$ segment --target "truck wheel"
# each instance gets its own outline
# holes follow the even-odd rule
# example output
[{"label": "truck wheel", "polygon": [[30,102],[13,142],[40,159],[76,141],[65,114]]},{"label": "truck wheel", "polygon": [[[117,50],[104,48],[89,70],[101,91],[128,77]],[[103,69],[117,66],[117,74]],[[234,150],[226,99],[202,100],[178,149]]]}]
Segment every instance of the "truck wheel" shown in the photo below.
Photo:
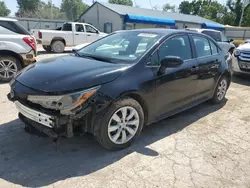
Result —
[{"label": "truck wheel", "polygon": [[43,45],[43,49],[47,52],[51,52],[52,51],[51,46],[47,46]]},{"label": "truck wheel", "polygon": [[0,81],[4,82],[8,82],[15,76],[18,71],[22,69],[20,61],[16,58],[12,56],[3,56],[1,57],[0,58]]},{"label": "truck wheel", "polygon": [[104,115],[99,117],[99,124],[100,128],[96,136],[97,141],[105,148],[109,150],[118,150],[123,149],[131,145],[131,144],[139,135],[142,129],[144,122],[144,115],[143,110],[140,104],[135,100],[131,98],[124,98],[119,100],[112,104]]},{"label": "truck wheel", "polygon": [[54,52],[56,53],[60,53],[64,52],[65,46],[65,44],[61,41],[56,41],[52,42],[52,43],[51,47]]}]

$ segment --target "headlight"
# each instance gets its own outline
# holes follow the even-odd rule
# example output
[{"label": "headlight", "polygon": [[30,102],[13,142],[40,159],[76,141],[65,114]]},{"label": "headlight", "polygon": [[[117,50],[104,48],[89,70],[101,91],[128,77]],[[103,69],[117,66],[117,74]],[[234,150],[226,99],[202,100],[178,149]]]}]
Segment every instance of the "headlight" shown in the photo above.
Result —
[{"label": "headlight", "polygon": [[72,114],[72,111],[81,105],[90,97],[101,87],[99,86],[92,88],[82,91],[68,94],[64,95],[56,96],[40,96],[30,95],[28,96],[28,100],[33,103],[39,104],[45,108],[53,109],[56,110],[60,110],[61,114],[67,115]]},{"label": "headlight", "polygon": [[240,51],[236,49],[234,52],[234,56],[239,56],[240,55]]}]

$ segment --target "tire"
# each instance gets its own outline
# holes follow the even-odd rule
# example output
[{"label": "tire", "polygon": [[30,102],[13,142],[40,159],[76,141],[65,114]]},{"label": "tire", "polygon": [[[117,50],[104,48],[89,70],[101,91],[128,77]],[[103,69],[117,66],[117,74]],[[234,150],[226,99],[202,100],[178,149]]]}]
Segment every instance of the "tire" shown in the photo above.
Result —
[{"label": "tire", "polygon": [[[135,100],[131,98],[124,98],[117,101],[111,105],[105,114],[101,117],[96,117],[101,119],[100,122],[100,128],[96,136],[97,141],[105,148],[109,150],[120,150],[129,147],[134,140],[138,137],[143,127],[144,121],[144,115],[143,110],[140,104]],[[122,111],[127,112],[125,117],[130,118],[125,121],[128,123],[122,123],[123,121]],[[120,120],[121,122],[120,124],[114,120],[114,116],[116,120]],[[123,141],[123,136],[126,136],[126,142]],[[134,115],[131,118],[130,115]],[[117,119],[117,117],[120,118],[121,119]],[[115,143],[115,138],[117,139]],[[116,136],[119,134],[119,137]]]},{"label": "tire", "polygon": [[51,46],[44,46],[43,44],[43,49],[47,52],[51,52],[52,50]]},{"label": "tire", "polygon": [[6,55],[7,56],[1,56],[0,59],[0,81],[3,82],[8,82],[15,76],[18,71],[22,69],[22,67],[20,61],[16,58],[15,57]]},{"label": "tire", "polygon": [[60,53],[64,52],[65,46],[65,44],[61,41],[53,41],[51,46],[52,50],[56,53]]},{"label": "tire", "polygon": [[223,102],[225,100],[225,96],[229,85],[229,81],[227,77],[226,76],[222,76],[219,81],[214,92],[213,99],[212,97],[211,101],[213,104],[217,104]]}]

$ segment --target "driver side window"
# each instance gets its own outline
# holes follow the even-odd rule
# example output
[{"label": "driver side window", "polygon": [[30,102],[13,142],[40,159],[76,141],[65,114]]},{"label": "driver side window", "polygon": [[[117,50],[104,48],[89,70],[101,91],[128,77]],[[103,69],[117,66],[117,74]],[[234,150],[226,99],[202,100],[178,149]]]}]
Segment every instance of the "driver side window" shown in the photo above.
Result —
[{"label": "driver side window", "polygon": [[85,25],[86,31],[86,32],[91,33],[98,33],[98,31],[91,26],[89,25]]},{"label": "driver side window", "polygon": [[192,58],[192,56],[190,44],[189,39],[187,35],[178,35],[166,40],[161,46],[159,49],[159,57],[160,61],[166,57],[167,56],[175,56],[179,57],[183,60],[187,60]]}]

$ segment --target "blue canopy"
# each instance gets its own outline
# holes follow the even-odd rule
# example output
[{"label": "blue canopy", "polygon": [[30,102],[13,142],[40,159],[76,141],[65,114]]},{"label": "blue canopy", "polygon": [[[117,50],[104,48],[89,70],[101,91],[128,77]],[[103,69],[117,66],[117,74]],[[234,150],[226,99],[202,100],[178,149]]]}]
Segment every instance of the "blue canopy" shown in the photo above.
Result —
[{"label": "blue canopy", "polygon": [[174,26],[175,24],[175,20],[170,19],[166,18],[162,18],[146,16],[142,16],[130,14],[126,14],[125,17],[125,22],[137,23],[150,24],[167,25]]},{"label": "blue canopy", "polygon": [[212,29],[219,30],[224,30],[225,29],[224,25],[213,23],[203,23],[202,26],[202,28]]}]

